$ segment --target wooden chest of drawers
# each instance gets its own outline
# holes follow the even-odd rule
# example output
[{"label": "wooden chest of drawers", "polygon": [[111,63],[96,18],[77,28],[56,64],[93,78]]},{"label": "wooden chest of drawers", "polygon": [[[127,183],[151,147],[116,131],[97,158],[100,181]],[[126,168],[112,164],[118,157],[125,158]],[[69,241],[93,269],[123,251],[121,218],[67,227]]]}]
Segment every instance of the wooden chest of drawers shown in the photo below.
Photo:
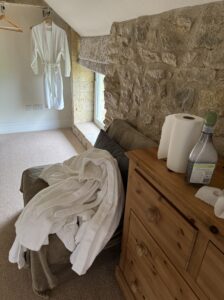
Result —
[{"label": "wooden chest of drawers", "polygon": [[[133,299],[150,300],[192,300],[201,299],[224,300],[224,220],[214,217],[213,208],[194,197],[197,188],[187,184],[184,179],[184,175],[176,174],[167,170],[165,161],[158,161],[156,155],[157,149],[150,150],[135,150],[128,153],[130,161],[127,197],[126,202],[121,258],[116,270],[116,276],[125,296],[129,300]],[[224,189],[224,171],[222,162],[220,162],[211,185]]]}]

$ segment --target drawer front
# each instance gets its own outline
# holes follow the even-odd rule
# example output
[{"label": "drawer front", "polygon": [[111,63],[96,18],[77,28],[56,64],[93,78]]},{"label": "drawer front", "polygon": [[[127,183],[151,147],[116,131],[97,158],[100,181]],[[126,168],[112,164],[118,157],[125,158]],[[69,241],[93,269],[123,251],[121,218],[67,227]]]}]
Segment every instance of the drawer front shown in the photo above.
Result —
[{"label": "drawer front", "polygon": [[224,286],[223,288],[224,280],[224,253],[223,253],[218,249],[210,242],[209,242],[205,255],[203,259],[201,267],[199,273],[197,277],[197,282],[200,287],[209,298],[209,299],[214,300],[223,300],[224,298]]},{"label": "drawer front", "polygon": [[165,300],[181,299],[182,300],[194,300],[198,299],[191,289],[178,272],[168,259],[161,249],[157,245],[153,239],[148,233],[144,227],[135,215],[131,212],[130,222],[130,226],[128,239],[127,252],[127,261],[132,261],[141,270],[141,274],[138,275],[138,279],[146,280],[152,292],[156,295],[156,299]]},{"label": "drawer front", "polygon": [[135,299],[140,300],[144,299],[145,300],[159,300],[151,289],[151,283],[149,282],[149,278],[146,276],[142,276],[142,273],[140,272],[138,267],[136,263],[130,254],[131,253],[127,253],[126,259],[125,262],[124,275],[130,289]]},{"label": "drawer front", "polygon": [[198,231],[180,215],[168,202],[168,201],[159,194],[136,170],[130,178],[129,187],[128,200],[131,201],[131,206],[155,240],[168,255],[174,264],[184,269],[186,269],[189,262],[196,237]]}]

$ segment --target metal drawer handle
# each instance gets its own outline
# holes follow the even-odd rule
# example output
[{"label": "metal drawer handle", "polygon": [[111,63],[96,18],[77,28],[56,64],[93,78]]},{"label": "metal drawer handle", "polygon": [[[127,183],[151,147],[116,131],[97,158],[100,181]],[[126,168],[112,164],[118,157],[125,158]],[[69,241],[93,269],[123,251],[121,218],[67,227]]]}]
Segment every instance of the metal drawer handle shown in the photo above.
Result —
[{"label": "metal drawer handle", "polygon": [[139,257],[142,257],[144,255],[145,257],[148,253],[148,250],[146,246],[142,243],[138,244],[137,244],[136,248],[136,252]]},{"label": "metal drawer handle", "polygon": [[146,216],[149,222],[156,223],[158,223],[161,217],[161,215],[159,209],[157,207],[153,207],[148,209],[147,208],[146,215]]}]

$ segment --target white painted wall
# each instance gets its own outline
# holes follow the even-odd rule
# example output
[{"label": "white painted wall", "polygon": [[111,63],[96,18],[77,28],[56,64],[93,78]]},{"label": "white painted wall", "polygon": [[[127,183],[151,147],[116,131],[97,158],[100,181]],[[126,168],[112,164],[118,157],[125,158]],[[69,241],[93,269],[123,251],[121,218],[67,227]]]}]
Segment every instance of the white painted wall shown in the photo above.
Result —
[{"label": "white painted wall", "polygon": [[[34,75],[30,67],[31,47],[31,36],[30,25],[39,24],[42,20],[42,8],[23,5],[16,5],[6,4],[6,15],[12,19],[24,29],[24,33],[18,33],[4,30],[0,30],[0,133],[4,133],[25,131],[44,130],[72,126],[72,104],[71,81],[69,78],[64,78],[64,95],[65,107],[63,111],[49,110],[44,107],[43,77]],[[62,27],[66,25],[56,16],[55,23]],[[35,110],[39,105],[43,106],[43,110]],[[32,107],[25,107],[30,104]]]}]

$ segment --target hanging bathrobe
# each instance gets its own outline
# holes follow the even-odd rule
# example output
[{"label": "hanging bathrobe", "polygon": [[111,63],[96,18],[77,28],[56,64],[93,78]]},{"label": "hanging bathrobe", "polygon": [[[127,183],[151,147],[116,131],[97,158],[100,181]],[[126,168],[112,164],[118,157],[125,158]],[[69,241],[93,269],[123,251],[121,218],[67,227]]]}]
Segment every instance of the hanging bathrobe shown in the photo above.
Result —
[{"label": "hanging bathrobe", "polygon": [[[71,70],[71,66],[69,50],[68,45],[67,36],[65,31],[52,22],[50,26],[44,22],[38,25],[37,25],[32,28],[32,60],[31,65],[32,69],[35,74],[39,74],[39,72],[43,70],[44,76],[44,87],[46,107],[50,109],[54,108],[61,111],[64,107],[63,88],[63,82],[60,63],[62,57],[64,60],[64,73],[65,77],[69,77]],[[42,69],[40,66],[38,60],[42,63]]]}]

